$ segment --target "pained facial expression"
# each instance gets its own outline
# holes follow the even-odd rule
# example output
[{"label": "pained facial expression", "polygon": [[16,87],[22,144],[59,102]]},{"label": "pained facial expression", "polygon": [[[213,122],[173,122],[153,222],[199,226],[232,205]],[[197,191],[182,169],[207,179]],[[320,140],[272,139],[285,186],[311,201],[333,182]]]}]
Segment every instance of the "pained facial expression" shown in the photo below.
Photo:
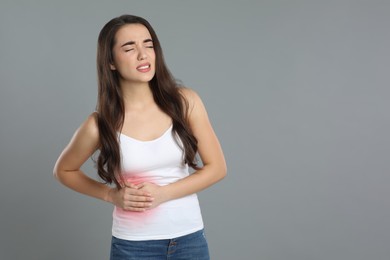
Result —
[{"label": "pained facial expression", "polygon": [[155,74],[155,55],[152,38],[147,28],[141,24],[126,24],[117,31],[115,38],[115,43],[113,47],[113,64],[110,65],[111,70],[116,70],[120,75],[122,81],[134,83],[149,82]]}]

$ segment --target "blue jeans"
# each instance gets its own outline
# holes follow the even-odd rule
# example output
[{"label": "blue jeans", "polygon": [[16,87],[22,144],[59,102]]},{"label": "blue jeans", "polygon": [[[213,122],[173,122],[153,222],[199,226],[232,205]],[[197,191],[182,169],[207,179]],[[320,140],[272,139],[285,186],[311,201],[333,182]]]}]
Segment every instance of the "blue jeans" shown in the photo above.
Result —
[{"label": "blue jeans", "polygon": [[133,241],[125,240],[114,237],[112,237],[110,260],[138,260],[142,259],[155,260],[166,259],[177,260],[210,260],[208,246],[204,233],[204,229],[191,234],[172,239],[171,239],[140,241]]}]

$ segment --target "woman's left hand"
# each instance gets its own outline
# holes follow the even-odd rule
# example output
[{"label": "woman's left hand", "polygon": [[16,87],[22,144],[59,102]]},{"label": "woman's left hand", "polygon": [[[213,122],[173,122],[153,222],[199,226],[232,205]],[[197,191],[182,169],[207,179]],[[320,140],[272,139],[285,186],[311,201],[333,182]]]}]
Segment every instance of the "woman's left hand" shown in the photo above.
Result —
[{"label": "woman's left hand", "polygon": [[150,202],[151,206],[147,208],[150,209],[154,208],[158,206],[162,203],[168,200],[167,199],[165,196],[163,186],[161,186],[148,182],[144,182],[137,185],[133,186],[142,191],[149,192],[154,199],[154,200]]}]

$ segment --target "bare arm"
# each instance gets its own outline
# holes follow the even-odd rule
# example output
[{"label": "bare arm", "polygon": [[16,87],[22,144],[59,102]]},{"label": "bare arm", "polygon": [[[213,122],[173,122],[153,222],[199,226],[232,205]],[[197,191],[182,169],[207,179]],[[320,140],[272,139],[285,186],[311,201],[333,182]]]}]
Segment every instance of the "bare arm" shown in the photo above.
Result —
[{"label": "bare arm", "polygon": [[205,108],[201,100],[197,94],[191,90],[185,88],[183,91],[184,96],[188,99],[190,106],[190,115],[189,113],[190,126],[194,134],[198,141],[198,152],[204,165],[202,169],[198,170],[189,176],[174,183],[165,186],[157,187],[151,184],[145,183],[143,188],[151,192],[156,199],[153,206],[155,206],[166,201],[175,199],[196,193],[214,184],[222,179],[226,176],[226,165],[223,153],[217,137],[215,134],[210,122]]},{"label": "bare arm", "polygon": [[55,165],[53,172],[55,177],[64,185],[78,192],[95,198],[110,202],[124,209],[138,211],[143,211],[145,207],[151,206],[149,203],[144,203],[144,201],[150,201],[152,200],[148,192],[138,190],[130,187],[119,190],[115,188],[112,188],[89,177],[82,172],[80,168],[91,155],[98,149],[99,143],[99,133],[96,121],[95,116],[91,114],[87,119],[79,128],[75,133],[70,142],[60,155]]}]

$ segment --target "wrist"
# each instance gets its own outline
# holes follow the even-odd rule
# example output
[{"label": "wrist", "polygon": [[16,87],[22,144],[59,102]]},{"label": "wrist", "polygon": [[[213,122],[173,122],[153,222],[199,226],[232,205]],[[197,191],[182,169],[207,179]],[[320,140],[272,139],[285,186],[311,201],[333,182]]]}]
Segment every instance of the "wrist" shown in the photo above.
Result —
[{"label": "wrist", "polygon": [[104,199],[104,201],[111,203],[113,203],[113,197],[114,189],[116,188],[112,188],[108,187],[108,188],[103,199]]}]

